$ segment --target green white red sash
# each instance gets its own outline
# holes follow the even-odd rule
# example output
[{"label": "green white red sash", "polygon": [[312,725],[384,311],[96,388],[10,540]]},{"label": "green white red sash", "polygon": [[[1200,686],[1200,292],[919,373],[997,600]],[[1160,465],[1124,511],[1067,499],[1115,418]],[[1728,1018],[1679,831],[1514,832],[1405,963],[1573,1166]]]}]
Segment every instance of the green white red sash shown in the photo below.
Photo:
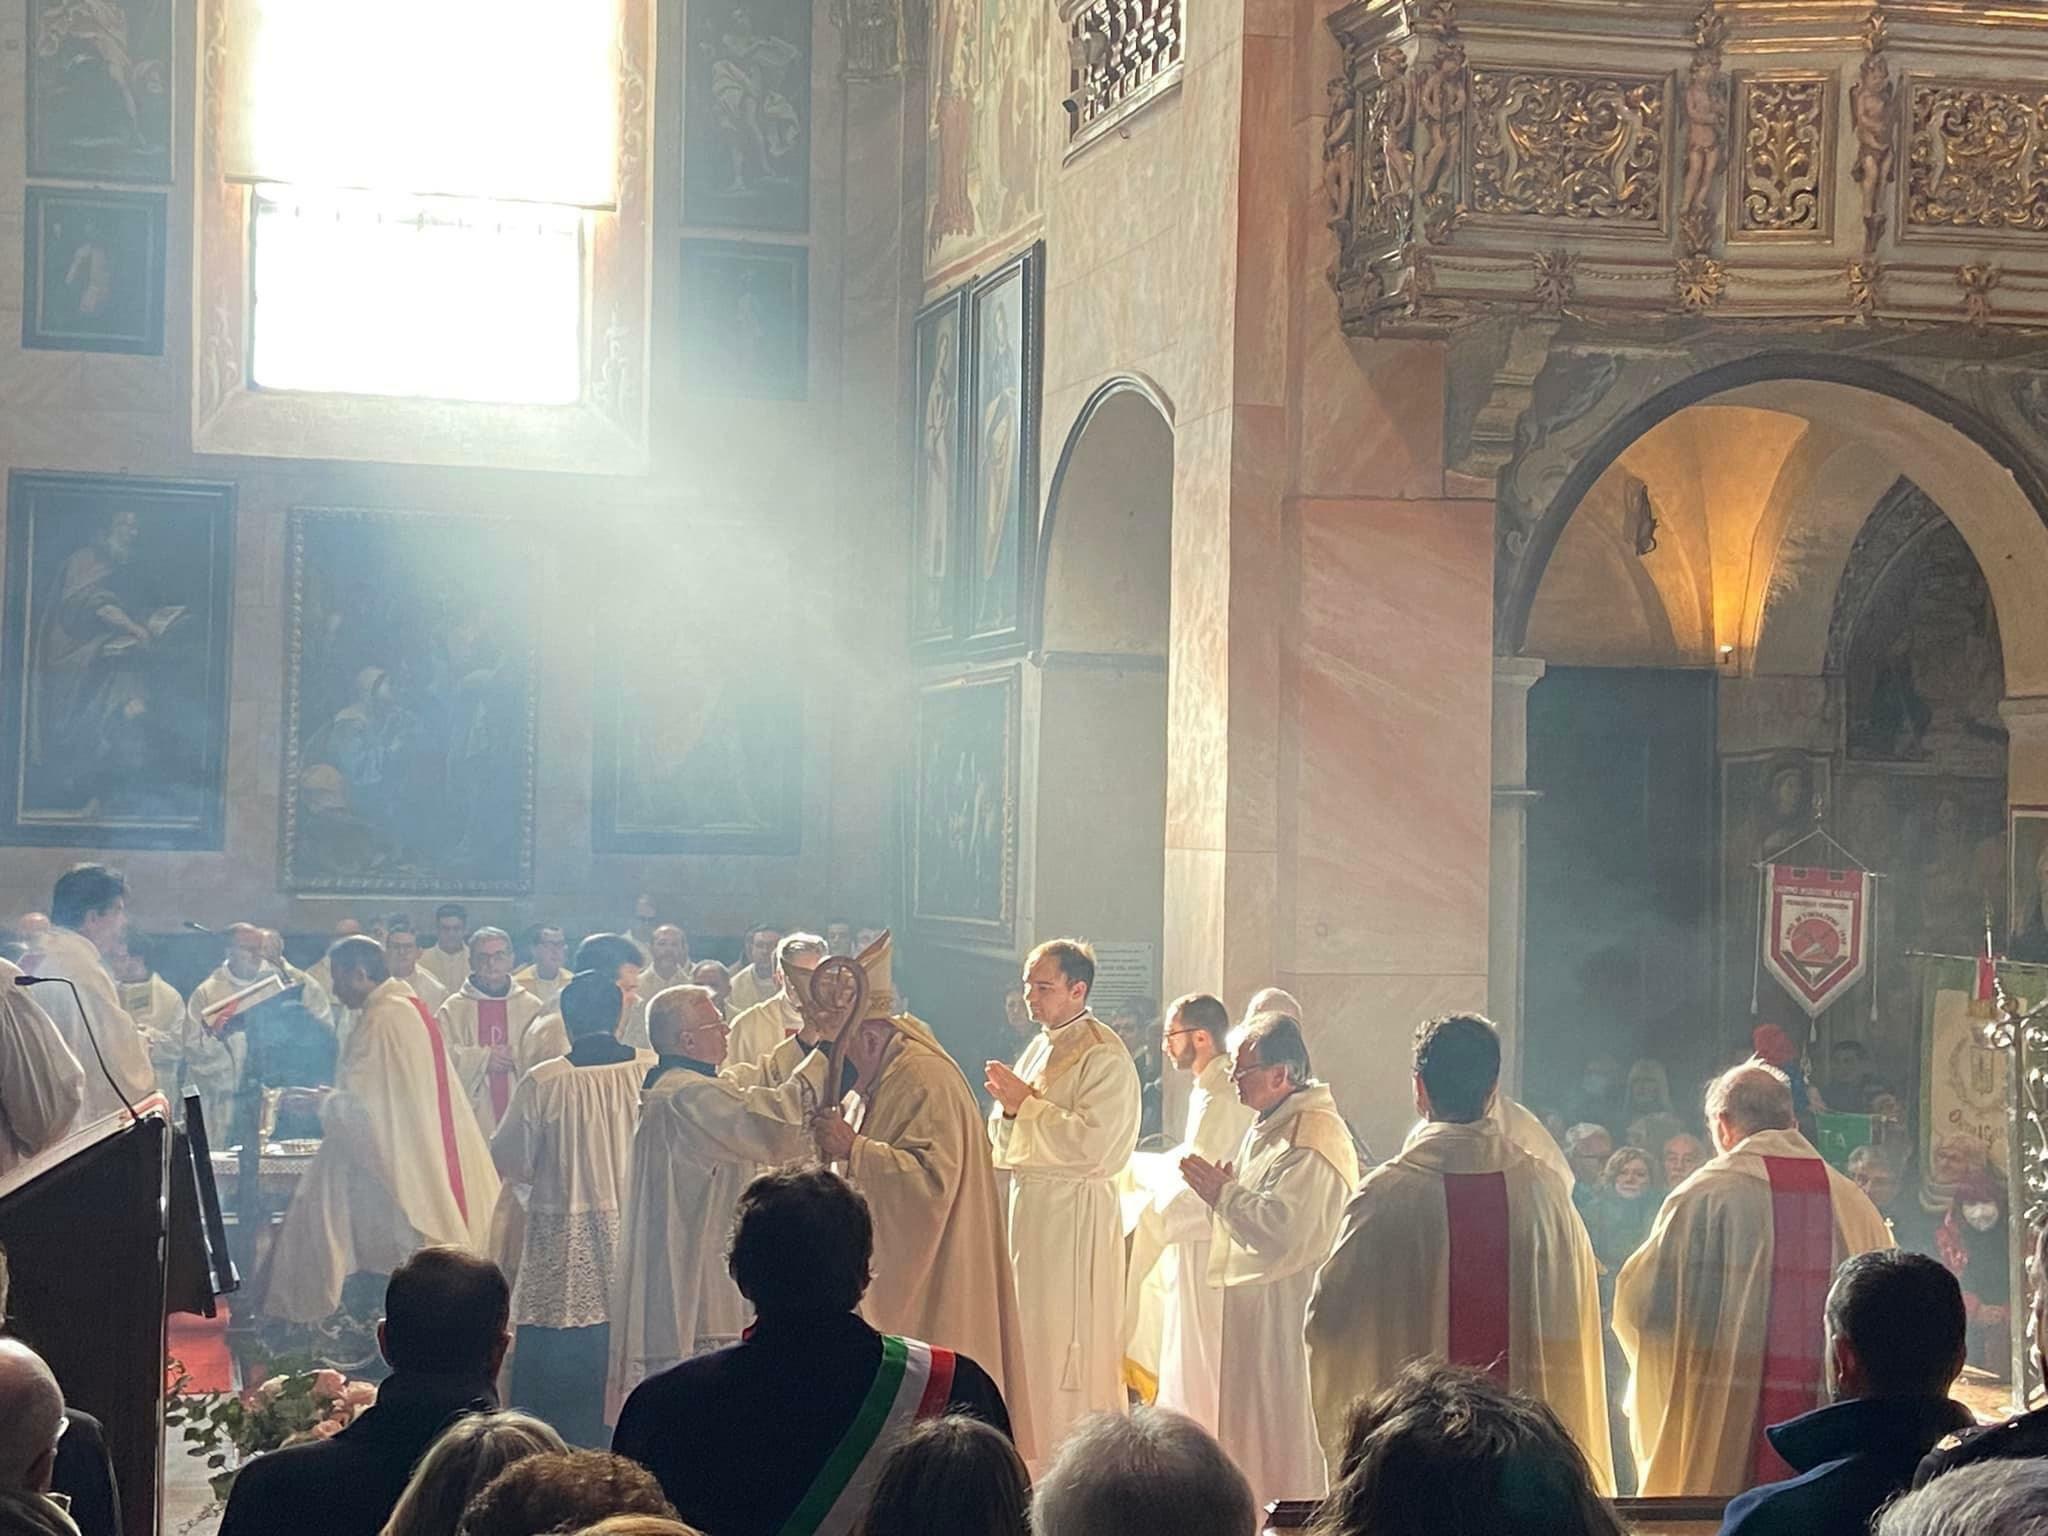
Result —
[{"label": "green white red sash", "polygon": [[778,1536],[847,1536],[865,1511],[886,1453],[910,1423],[943,1414],[951,1395],[956,1359],[954,1352],[906,1338],[883,1335],[881,1360],[869,1390],[849,1427],[782,1528]]}]

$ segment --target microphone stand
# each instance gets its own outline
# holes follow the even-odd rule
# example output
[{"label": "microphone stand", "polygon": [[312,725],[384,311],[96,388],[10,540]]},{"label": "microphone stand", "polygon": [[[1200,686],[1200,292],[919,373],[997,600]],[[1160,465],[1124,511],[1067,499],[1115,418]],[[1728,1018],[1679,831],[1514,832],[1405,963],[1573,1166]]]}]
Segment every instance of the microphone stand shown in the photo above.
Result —
[{"label": "microphone stand", "polygon": [[69,990],[84,1031],[100,1069],[108,1084],[129,1114],[131,1124],[139,1121],[139,1114],[106,1064],[90,1016],[84,1008],[78,990],[69,978],[60,976],[52,977],[21,974],[14,977],[14,985],[24,988],[59,982]]}]

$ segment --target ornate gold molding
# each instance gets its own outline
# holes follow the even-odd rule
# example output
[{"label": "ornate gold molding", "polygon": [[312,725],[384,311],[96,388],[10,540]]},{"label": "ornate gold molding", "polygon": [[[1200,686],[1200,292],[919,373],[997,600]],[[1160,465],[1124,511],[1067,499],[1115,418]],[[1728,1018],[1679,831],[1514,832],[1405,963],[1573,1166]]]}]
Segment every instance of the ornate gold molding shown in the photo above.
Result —
[{"label": "ornate gold molding", "polygon": [[1471,71],[1472,140],[1468,205],[1475,218],[1553,220],[1602,231],[1654,237],[1666,234],[1666,144],[1671,76],[1479,67]]},{"label": "ornate gold molding", "polygon": [[1731,243],[1764,242],[1829,243],[1833,233],[1835,76],[1801,71],[1741,74],[1735,82],[1735,115],[1741,136],[1735,168],[1735,194],[1730,207],[1728,238]]},{"label": "ornate gold molding", "polygon": [[1915,78],[1908,78],[1909,130],[1902,237],[1931,233],[2008,234],[2033,235],[2048,232],[2048,81],[1994,81]]}]

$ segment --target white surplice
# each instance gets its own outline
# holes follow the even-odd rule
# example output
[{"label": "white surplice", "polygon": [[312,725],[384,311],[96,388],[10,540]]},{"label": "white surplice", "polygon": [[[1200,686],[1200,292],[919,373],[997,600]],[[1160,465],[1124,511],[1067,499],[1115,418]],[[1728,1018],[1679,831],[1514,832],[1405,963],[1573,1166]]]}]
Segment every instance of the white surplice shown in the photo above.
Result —
[{"label": "white surplice", "polygon": [[0,958],[0,1175],[54,1144],[72,1128],[86,1097],[85,1073],[54,1024],[30,992],[13,984],[22,971]]},{"label": "white surplice", "polygon": [[571,1043],[558,1005],[538,1013],[514,1039],[515,1071],[521,1075],[528,1073],[541,1063],[565,1055]]},{"label": "white surplice", "polygon": [[1303,1326],[1317,1271],[1329,1253],[1359,1171],[1354,1142],[1327,1086],[1311,1081],[1250,1126],[1234,1156],[1235,1174],[1222,1188],[1214,1213],[1208,1278],[1221,1289],[1219,1440],[1251,1484],[1256,1501],[1319,1498],[1326,1490],[1323,1461],[1316,1438]]},{"label": "white surplice", "polygon": [[35,989],[36,999],[85,1073],[85,1099],[76,1123],[84,1127],[123,1109],[123,1097],[134,1104],[154,1092],[154,1071],[146,1043],[132,1018],[120,1007],[118,987],[97,948],[82,933],[55,925],[44,938],[34,972],[38,977],[65,978],[76,988],[79,1002],[74,1002],[71,989],[54,981]]},{"label": "white surplice", "polygon": [[1038,1091],[1010,1118],[997,1103],[988,1121],[996,1168],[1009,1172],[1008,1244],[1024,1331],[1032,1423],[1042,1457],[1050,1457],[1078,1418],[1095,1411],[1121,1412],[1126,1404],[1121,1365],[1123,1349],[1124,1250],[1115,1181],[1135,1147],[1141,1114],[1140,1082],[1128,1050],[1114,1031],[1088,1013],[1055,1030],[1043,1030],[1027,1044],[1014,1070]]},{"label": "white surplice", "polygon": [[393,978],[378,985],[366,1001],[337,1065],[335,1089],[322,1106],[323,1143],[299,1184],[273,1249],[271,1276],[262,1311],[306,1324],[326,1319],[337,1307],[343,1282],[354,1272],[388,1273],[423,1245],[453,1244],[486,1254],[499,1183],[486,1140],[468,1107],[459,1075],[438,1037],[438,1025],[422,1017],[410,986]]},{"label": "white surplice", "polygon": [[[118,994],[122,1008],[134,1020],[150,1055],[157,1088],[175,1107],[180,1104],[189,1017],[185,1000],[163,977],[151,972],[143,982],[117,982]],[[209,1126],[217,1144],[227,1127]]]},{"label": "white surplice", "polygon": [[728,1064],[758,1064],[764,1062],[801,1028],[801,1016],[786,992],[778,990],[762,1001],[735,1014],[730,1032],[726,1060]]},{"label": "white surplice", "polygon": [[[466,945],[452,952],[444,949],[437,943],[421,948],[416,968],[427,972],[439,987],[443,997],[437,1000],[430,1000],[430,1006],[438,1007],[446,998],[459,990],[470,974],[469,952]],[[419,992],[424,999],[428,993]]]},{"label": "white surplice", "polygon": [[[1632,1371],[1624,1403],[1644,1496],[1731,1495],[1749,1486],[1758,1434],[1773,1274],[1775,1203],[1765,1158],[1818,1160],[1818,1154],[1795,1129],[1757,1132],[1705,1164],[1667,1196],[1645,1243],[1623,1266],[1616,1280],[1612,1328]],[[1895,1246],[1888,1227],[1866,1194],[1831,1166],[1825,1169],[1833,1218],[1831,1270],[1853,1254]],[[1823,1386],[1817,1362],[1807,1408],[1819,1407]]]},{"label": "white surplice", "polygon": [[185,1084],[198,1090],[212,1146],[227,1148],[233,1133],[234,1102],[246,1058],[248,1036],[239,1029],[209,1029],[204,1017],[205,1012],[261,981],[270,968],[249,979],[236,978],[224,963],[200,982],[189,997],[182,1043]]},{"label": "white surplice", "polygon": [[512,978],[515,985],[523,989],[539,999],[545,1008],[554,1008],[572,973],[565,967],[558,968],[552,977],[540,977],[536,965],[530,964],[515,971]]},{"label": "white surplice", "polygon": [[496,1132],[500,1117],[495,1094],[501,1089],[508,1106],[517,1072],[518,1043],[544,1008],[540,1000],[514,984],[504,998],[506,1017],[506,1047],[512,1052],[515,1062],[499,1075],[491,1069],[491,1047],[480,1038],[480,1007],[487,997],[466,978],[462,988],[444,1002],[437,1013],[451,1054],[461,1075],[479,1124],[488,1138]]},{"label": "white surplice", "polygon": [[1548,1402],[1585,1453],[1601,1490],[1613,1490],[1596,1261],[1564,1182],[1548,1166],[1517,1146],[1491,1117],[1471,1124],[1428,1122],[1410,1137],[1399,1156],[1369,1172],[1345,1212],[1341,1233],[1317,1280],[1305,1329],[1318,1431],[1332,1472],[1341,1460],[1345,1417],[1352,1403],[1389,1385],[1407,1363],[1450,1353],[1451,1236],[1448,1175],[1499,1175],[1506,1212],[1508,1385]]},{"label": "white surplice", "polygon": [[1230,1057],[1219,1053],[1196,1077],[1188,1099],[1186,1139],[1166,1153],[1135,1153],[1132,1162],[1143,1198],[1134,1229],[1126,1291],[1126,1357],[1156,1380],[1156,1406],[1183,1413],[1215,1434],[1218,1425],[1222,1291],[1210,1281],[1211,1212],[1179,1174],[1179,1161],[1191,1154],[1220,1165],[1232,1159],[1256,1115],[1238,1099],[1230,1079]]},{"label": "white surplice", "polygon": [[812,1051],[789,1079],[776,1087],[747,1086],[743,1078],[672,1067],[646,1091],[635,1142],[619,1281],[611,1303],[610,1357],[606,1397],[606,1422],[614,1422],[625,1398],[641,1380],[698,1353],[736,1342],[751,1315],[726,1269],[726,1245],[739,1194],[761,1167],[801,1159],[813,1149],[807,1122],[821,1103],[828,1063],[824,1052]]}]

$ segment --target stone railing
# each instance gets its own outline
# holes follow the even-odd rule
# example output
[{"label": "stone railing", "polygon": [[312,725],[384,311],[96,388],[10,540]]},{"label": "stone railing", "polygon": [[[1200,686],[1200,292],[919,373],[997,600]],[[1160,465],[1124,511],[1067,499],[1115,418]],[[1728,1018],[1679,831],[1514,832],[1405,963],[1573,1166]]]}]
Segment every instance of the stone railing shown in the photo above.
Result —
[{"label": "stone railing", "polygon": [[1336,250],[1330,273],[1350,333],[1438,332],[1478,313],[1870,320],[2036,326],[2048,323],[2048,7],[1909,0],[1682,0],[1355,0],[1329,20],[1342,48],[1343,72],[1330,82],[1323,183]]}]

